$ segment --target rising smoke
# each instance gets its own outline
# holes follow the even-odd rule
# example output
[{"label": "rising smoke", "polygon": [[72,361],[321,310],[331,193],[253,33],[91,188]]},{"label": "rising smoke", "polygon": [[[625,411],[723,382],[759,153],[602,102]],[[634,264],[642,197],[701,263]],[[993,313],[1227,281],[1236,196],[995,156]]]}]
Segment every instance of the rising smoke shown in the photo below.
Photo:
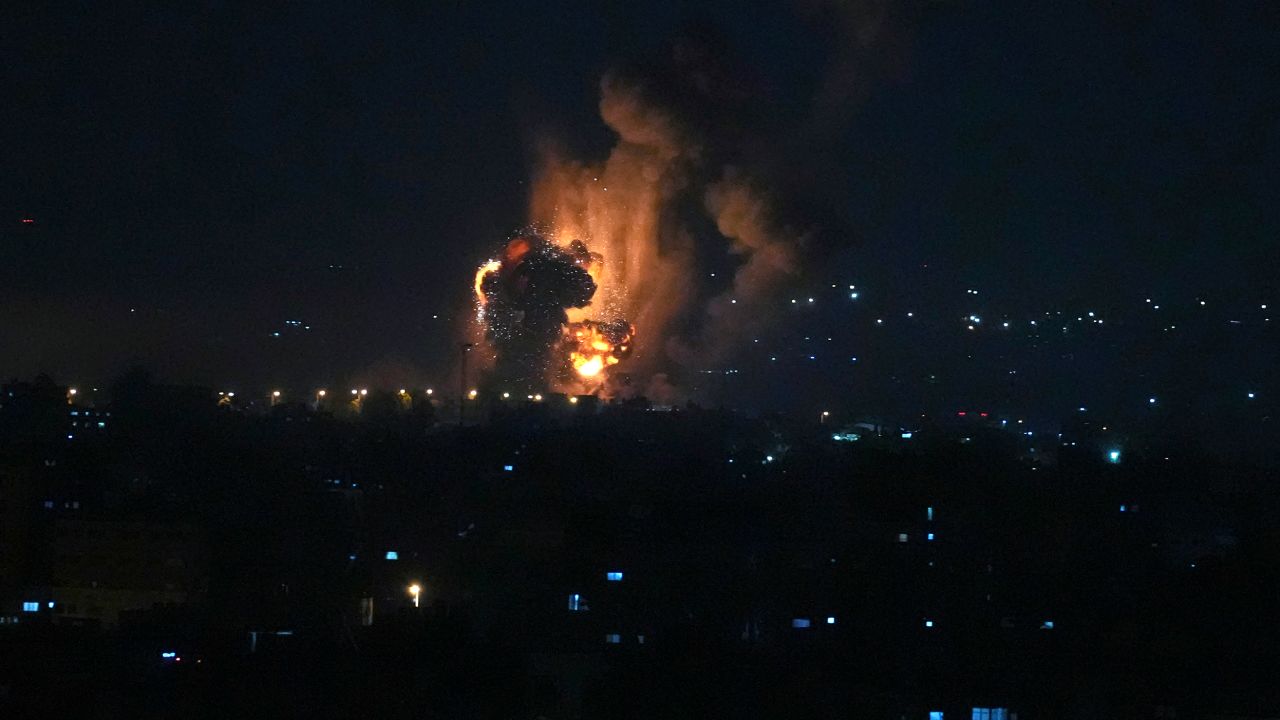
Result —
[{"label": "rising smoke", "polygon": [[[552,278],[571,287],[554,293],[529,319],[491,318],[489,331],[502,375],[542,372],[545,381],[562,380],[563,351],[556,352],[556,337],[575,324],[612,319],[617,341],[623,328],[633,328],[639,338],[626,337],[628,360],[609,381],[606,394],[641,392],[659,375],[668,396],[684,371],[720,367],[741,353],[773,319],[776,297],[822,251],[822,236],[854,237],[849,219],[814,208],[843,205],[828,186],[839,172],[827,166],[827,145],[844,124],[879,68],[873,60],[885,46],[900,55],[895,19],[886,4],[812,2],[803,8],[829,32],[833,46],[827,70],[814,83],[807,107],[780,124],[777,99],[737,63],[714,33],[696,32],[679,39],[666,62],[607,73],[600,85],[599,115],[618,139],[603,161],[584,163],[550,142],[544,142],[529,205],[532,223],[548,232],[539,245]],[[698,265],[709,253],[728,253],[733,282],[708,292]],[[593,296],[577,272],[571,243],[585,241],[599,260],[592,266]],[[501,304],[485,312],[514,313]]]}]

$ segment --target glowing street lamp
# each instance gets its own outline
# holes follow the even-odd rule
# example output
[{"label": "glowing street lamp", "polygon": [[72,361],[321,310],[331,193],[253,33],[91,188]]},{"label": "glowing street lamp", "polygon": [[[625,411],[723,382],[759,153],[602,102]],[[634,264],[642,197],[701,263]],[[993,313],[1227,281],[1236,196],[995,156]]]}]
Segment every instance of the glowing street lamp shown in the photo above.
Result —
[{"label": "glowing street lamp", "polygon": [[468,393],[468,398],[474,400],[478,395],[478,389],[471,389]]},{"label": "glowing street lamp", "polygon": [[420,598],[421,588],[419,584],[415,583],[407,588],[409,593],[412,595],[415,609],[416,608],[420,607]]},{"label": "glowing street lamp", "polygon": [[320,398],[324,398],[326,395],[326,390],[322,389],[321,389],[317,391],[317,397]]},{"label": "glowing street lamp", "polygon": [[271,392],[271,404],[274,405],[278,402],[282,394],[280,390],[276,390]]},{"label": "glowing street lamp", "polygon": [[826,420],[830,416],[830,412],[825,410],[821,412],[820,419],[820,424],[825,424]]}]

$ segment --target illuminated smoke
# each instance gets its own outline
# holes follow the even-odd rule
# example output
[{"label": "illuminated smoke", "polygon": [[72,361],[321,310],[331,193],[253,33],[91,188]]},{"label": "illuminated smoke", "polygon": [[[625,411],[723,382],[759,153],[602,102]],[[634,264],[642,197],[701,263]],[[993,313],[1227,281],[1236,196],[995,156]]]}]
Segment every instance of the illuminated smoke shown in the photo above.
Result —
[{"label": "illuminated smoke", "polygon": [[[611,375],[602,386],[605,394],[659,392],[669,400],[676,394],[682,372],[723,366],[749,347],[750,339],[770,324],[778,295],[819,253],[824,235],[847,242],[853,222],[843,215],[846,172],[828,151],[875,77],[893,73],[905,53],[897,10],[885,5],[814,0],[802,3],[803,10],[833,45],[827,69],[811,89],[810,102],[786,117],[776,97],[733,62],[716,36],[681,37],[668,63],[639,72],[611,72],[601,80],[599,113],[618,139],[604,160],[581,162],[552,143],[544,143],[530,199],[530,220],[545,231],[551,245],[566,246],[576,238],[586,243],[599,260],[590,273],[598,289],[588,305],[564,304],[562,337],[578,347],[604,330],[596,321],[626,318],[631,325],[612,325],[611,349],[626,346],[626,364],[590,357],[583,367]],[[708,294],[699,281],[708,274],[697,265],[709,250],[728,254],[733,284]],[[552,341],[550,330],[537,330],[538,345]],[[554,378],[559,369],[543,368]]]},{"label": "illuminated smoke", "polygon": [[609,75],[601,84],[601,117],[620,138],[603,163],[591,164],[571,160],[547,146],[543,150],[542,164],[531,196],[531,212],[534,223],[549,228],[559,242],[580,237],[604,258],[596,278],[600,289],[592,312],[570,312],[571,321],[586,320],[589,314],[628,318],[642,336],[627,366],[641,373],[655,372],[664,363],[661,342],[649,342],[642,338],[660,339],[666,326],[685,303],[694,284],[691,246],[679,225],[667,216],[667,207],[684,187],[686,170],[697,151],[680,134],[674,119],[644,100],[638,89]]}]

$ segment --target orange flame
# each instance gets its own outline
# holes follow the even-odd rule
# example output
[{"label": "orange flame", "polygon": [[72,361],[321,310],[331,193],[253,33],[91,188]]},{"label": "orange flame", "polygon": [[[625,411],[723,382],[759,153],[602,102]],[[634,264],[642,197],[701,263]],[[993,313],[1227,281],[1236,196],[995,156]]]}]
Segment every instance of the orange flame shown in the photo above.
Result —
[{"label": "orange flame", "polygon": [[569,348],[569,361],[579,376],[584,379],[597,378],[605,369],[618,363],[630,353],[635,331],[635,327],[627,323],[598,323],[590,320],[569,324],[565,329],[565,338]]},{"label": "orange flame", "polygon": [[491,273],[497,272],[501,267],[500,261],[494,260],[490,260],[479,268],[475,276],[474,286],[477,300],[481,306],[486,305],[486,299],[482,288],[485,277]]}]

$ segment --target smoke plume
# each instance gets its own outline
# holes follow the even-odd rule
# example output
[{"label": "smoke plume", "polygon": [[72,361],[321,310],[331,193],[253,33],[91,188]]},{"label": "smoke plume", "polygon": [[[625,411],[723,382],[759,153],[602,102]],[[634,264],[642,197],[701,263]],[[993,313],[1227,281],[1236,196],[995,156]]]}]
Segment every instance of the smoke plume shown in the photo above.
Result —
[{"label": "smoke plume", "polygon": [[[844,172],[824,156],[831,140],[847,123],[853,104],[866,94],[868,78],[881,72],[878,55],[902,56],[895,14],[886,3],[809,2],[802,8],[833,44],[826,73],[812,82],[808,104],[781,107],[775,86],[758,80],[715,33],[700,29],[679,39],[666,61],[608,72],[600,83],[599,116],[618,138],[606,157],[596,162],[578,160],[553,143],[543,142],[530,201],[531,221],[547,233],[539,252],[555,283],[568,283],[575,291],[517,303],[523,319],[493,319],[490,332],[502,365],[536,368],[535,355],[546,354],[565,327],[599,331],[590,320],[627,318],[638,338],[625,340],[631,356],[608,381],[606,392],[633,393],[647,388],[649,379],[661,375],[665,395],[685,371],[720,367],[750,346],[749,338],[769,326],[779,291],[798,279],[805,266],[821,253],[825,236],[853,237],[850,220],[819,206],[843,207],[831,188]],[[576,239],[586,243],[602,259],[591,271],[595,294],[568,268],[575,267],[563,249]],[[732,268],[732,284],[706,289],[701,260]],[[513,313],[518,309],[495,297],[485,312]]]}]

